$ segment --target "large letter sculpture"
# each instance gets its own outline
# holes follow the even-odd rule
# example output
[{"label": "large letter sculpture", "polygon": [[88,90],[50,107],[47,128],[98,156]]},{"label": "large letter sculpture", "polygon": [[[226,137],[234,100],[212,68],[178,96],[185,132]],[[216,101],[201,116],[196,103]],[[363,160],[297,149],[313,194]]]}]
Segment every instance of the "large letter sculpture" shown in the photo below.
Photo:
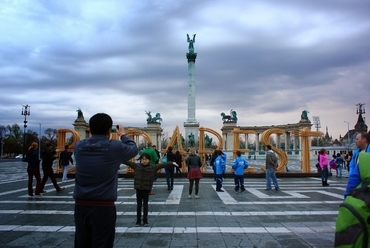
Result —
[{"label": "large letter sculpture", "polygon": [[[288,160],[286,153],[280,149],[276,147],[272,146],[272,150],[278,155],[279,159],[279,163],[277,169],[278,172],[281,172],[285,171],[285,170]],[[270,142],[270,135],[273,134],[284,134],[284,130],[277,128],[273,128],[267,130],[262,133],[261,140],[264,145],[271,145]],[[262,169],[265,170],[265,169],[266,168]]]},{"label": "large letter sculpture", "polygon": [[318,131],[311,131],[306,127],[301,130],[297,131],[293,131],[293,135],[298,136],[300,136],[302,141],[301,150],[302,148],[301,157],[301,169],[303,173],[310,173],[311,171],[310,151],[310,141],[309,137],[314,136],[322,136],[323,134],[322,132]]}]

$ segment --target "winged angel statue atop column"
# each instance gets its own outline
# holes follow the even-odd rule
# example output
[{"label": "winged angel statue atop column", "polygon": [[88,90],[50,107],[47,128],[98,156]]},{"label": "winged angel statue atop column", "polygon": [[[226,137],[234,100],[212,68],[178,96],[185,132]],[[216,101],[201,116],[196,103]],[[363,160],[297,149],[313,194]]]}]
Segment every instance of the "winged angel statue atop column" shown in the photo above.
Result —
[{"label": "winged angel statue atop column", "polygon": [[194,45],[193,45],[195,42],[195,38],[196,34],[193,34],[193,39],[190,39],[189,34],[187,34],[187,42],[189,43],[188,50],[189,48],[189,53],[194,53]]}]

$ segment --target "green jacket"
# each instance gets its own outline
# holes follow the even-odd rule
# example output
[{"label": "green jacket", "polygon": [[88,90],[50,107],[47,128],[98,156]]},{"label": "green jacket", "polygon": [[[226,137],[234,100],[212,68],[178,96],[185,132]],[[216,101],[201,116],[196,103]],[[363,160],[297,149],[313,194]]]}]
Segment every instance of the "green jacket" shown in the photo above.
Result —
[{"label": "green jacket", "polygon": [[154,176],[156,171],[162,168],[170,168],[174,166],[172,162],[157,164],[153,165],[147,164],[149,165],[145,166],[140,163],[136,163],[130,162],[125,162],[125,164],[130,167],[134,170],[134,188],[140,190],[146,190],[150,191],[152,188],[154,180]]}]

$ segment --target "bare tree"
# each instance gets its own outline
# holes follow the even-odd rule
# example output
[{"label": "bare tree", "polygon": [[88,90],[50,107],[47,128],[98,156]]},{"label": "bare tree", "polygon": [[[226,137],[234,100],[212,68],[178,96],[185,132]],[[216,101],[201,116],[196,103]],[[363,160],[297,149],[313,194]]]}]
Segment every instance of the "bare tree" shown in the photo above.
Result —
[{"label": "bare tree", "polygon": [[44,135],[41,140],[42,142],[42,146],[45,146],[46,143],[49,143],[53,145],[54,146],[56,146],[57,142],[56,135],[57,137],[57,131],[56,129],[48,128],[44,131]]},{"label": "bare tree", "polygon": [[11,125],[6,126],[6,132],[8,133],[7,135],[8,137],[12,137],[20,143],[22,143],[23,137],[23,133],[19,125],[17,124],[12,124],[14,125],[9,126]]},{"label": "bare tree", "polygon": [[56,138],[56,133],[57,135],[56,129],[48,128],[44,131],[45,136],[46,134],[46,139],[50,140],[51,141]]},{"label": "bare tree", "polygon": [[167,143],[168,144],[170,139],[172,138],[168,136],[170,135],[168,134],[170,133],[166,132],[161,136],[161,145],[162,149],[167,147]]}]

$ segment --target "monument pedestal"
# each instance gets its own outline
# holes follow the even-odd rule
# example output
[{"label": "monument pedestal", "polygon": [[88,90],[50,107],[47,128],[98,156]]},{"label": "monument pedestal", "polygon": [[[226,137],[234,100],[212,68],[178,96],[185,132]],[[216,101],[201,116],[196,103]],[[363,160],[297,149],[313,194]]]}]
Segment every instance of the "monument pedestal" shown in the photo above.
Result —
[{"label": "monument pedestal", "polygon": [[224,142],[223,147],[223,151],[226,155],[227,159],[226,160],[228,165],[230,165],[232,163],[233,159],[234,136],[233,129],[237,127],[237,122],[235,121],[229,121],[227,122],[223,122],[223,127],[221,128],[222,132],[223,140]]},{"label": "monument pedestal", "polygon": [[237,127],[237,122],[235,121],[230,121],[228,122],[223,122],[223,126],[221,129],[224,142],[223,146],[224,150],[228,152],[232,152],[234,140],[234,136],[233,129]]},{"label": "monument pedestal", "polygon": [[88,123],[85,121],[84,117],[78,117],[73,124],[74,128],[74,129],[78,134],[81,140],[88,138],[90,136],[89,127]]},{"label": "monument pedestal", "polygon": [[152,145],[156,145],[158,151],[161,151],[162,147],[161,146],[161,135],[163,130],[161,127],[161,123],[157,122],[149,122],[147,123],[147,127],[144,131],[148,134],[152,141]]},{"label": "monument pedestal", "polygon": [[199,140],[198,133],[199,123],[195,122],[184,122],[185,134],[186,146],[188,147],[190,146],[189,141],[189,135],[193,134],[194,136],[194,146],[197,146],[199,144]]}]

